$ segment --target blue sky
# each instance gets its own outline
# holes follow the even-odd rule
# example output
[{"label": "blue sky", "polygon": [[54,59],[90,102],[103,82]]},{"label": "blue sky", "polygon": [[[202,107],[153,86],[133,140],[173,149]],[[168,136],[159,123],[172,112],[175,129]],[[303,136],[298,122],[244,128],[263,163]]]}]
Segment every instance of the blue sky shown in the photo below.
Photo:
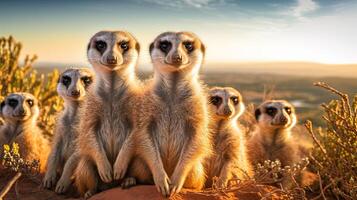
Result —
[{"label": "blue sky", "polygon": [[124,29],[130,31],[136,36],[142,45],[141,62],[149,63],[148,45],[159,33],[170,30],[176,31],[185,30],[193,31],[200,36],[207,47],[207,54],[206,58],[208,62],[236,62],[259,61],[306,61],[326,63],[357,63],[357,0],[264,0],[260,1],[250,0],[153,0],[109,1],[90,0],[62,1],[20,1],[14,0],[10,1],[2,0],[0,4],[0,36],[14,35],[16,39],[24,43],[24,51],[29,54],[36,53],[39,57],[39,61],[48,62],[77,63],[86,63],[85,52],[87,41],[94,33],[100,30],[115,30]]}]

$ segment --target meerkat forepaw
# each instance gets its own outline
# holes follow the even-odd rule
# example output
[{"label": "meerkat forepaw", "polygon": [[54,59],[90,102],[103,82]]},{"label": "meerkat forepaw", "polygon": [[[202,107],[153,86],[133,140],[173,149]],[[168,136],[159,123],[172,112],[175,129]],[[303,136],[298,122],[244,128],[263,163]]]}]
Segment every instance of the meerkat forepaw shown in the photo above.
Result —
[{"label": "meerkat forepaw", "polygon": [[43,187],[49,189],[53,187],[55,185],[56,181],[56,174],[54,173],[49,173],[47,174],[46,174],[44,179],[43,182]]},{"label": "meerkat forepaw", "polygon": [[170,194],[171,196],[180,192],[183,186],[184,182],[185,181],[181,178],[177,179],[173,178],[175,179],[172,179],[172,184],[170,186]]},{"label": "meerkat forepaw", "polygon": [[96,192],[91,190],[88,190],[84,195],[84,199],[88,199],[93,196]]},{"label": "meerkat forepaw", "polygon": [[98,172],[100,177],[103,182],[108,183],[112,182],[113,178],[113,170],[109,163],[105,163],[107,164],[98,165]]},{"label": "meerkat forepaw", "polygon": [[125,189],[136,185],[136,179],[133,177],[129,177],[127,178],[126,178],[122,181],[121,186],[124,190]]},{"label": "meerkat forepaw", "polygon": [[71,184],[71,181],[69,180],[64,180],[60,179],[57,184],[55,190],[56,193],[61,194],[66,192],[68,188]]},{"label": "meerkat forepaw", "polygon": [[169,178],[166,174],[162,176],[161,175],[159,180],[155,179],[154,181],[157,189],[164,197],[169,197],[170,195],[170,183],[171,183]]},{"label": "meerkat forepaw", "polygon": [[127,169],[123,164],[122,162],[118,162],[117,164],[117,161],[114,165],[114,179],[117,180],[123,179]]}]

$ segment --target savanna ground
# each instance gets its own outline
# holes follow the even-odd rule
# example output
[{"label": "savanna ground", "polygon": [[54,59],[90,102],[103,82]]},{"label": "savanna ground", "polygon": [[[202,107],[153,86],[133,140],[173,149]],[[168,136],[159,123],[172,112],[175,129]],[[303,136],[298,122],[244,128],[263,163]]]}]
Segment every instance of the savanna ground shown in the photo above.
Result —
[{"label": "savanna ground", "polygon": [[[305,162],[290,169],[283,168],[277,162],[267,162],[259,170],[256,176],[246,181],[232,180],[232,186],[228,188],[217,188],[197,193],[187,193],[181,196],[176,196],[175,199],[183,198],[188,199],[284,199],[357,199],[357,186],[356,182],[357,164],[357,97],[353,97],[357,91],[356,79],[352,78],[324,77],[312,76],[306,77],[300,76],[251,73],[240,73],[238,68],[232,72],[202,72],[202,79],[210,86],[230,86],[239,90],[242,94],[247,107],[247,113],[242,120],[245,125],[250,126],[254,121],[251,114],[256,106],[264,99],[274,98],[279,99],[287,99],[296,106],[299,122],[296,132],[304,141],[313,146],[313,150],[309,157],[309,165]],[[56,84],[58,76],[58,71],[53,71],[56,66],[38,67],[33,67],[36,57],[29,57],[23,62],[19,60],[22,46],[11,38],[0,38],[0,100],[10,92],[21,91],[26,91],[34,94],[42,102],[42,114],[38,124],[45,130],[45,134],[51,139],[55,113],[62,109],[62,101],[56,94]],[[4,195],[4,199],[62,199],[66,196],[59,196],[50,191],[39,188],[41,179],[32,173],[23,170],[17,166],[5,170],[0,167],[0,199],[2,198],[7,184],[20,173],[21,178],[14,182],[8,194]],[[318,179],[312,187],[302,188],[297,184],[291,189],[266,186],[270,183],[277,181],[276,175],[293,176],[305,167],[317,174]],[[119,195],[126,195],[129,200],[132,196],[139,198],[141,191],[145,198],[153,194],[152,199],[157,199],[155,187],[136,187]],[[98,199],[103,198],[104,194],[117,195],[118,190],[98,195]],[[140,77],[145,78],[149,77],[151,73],[139,72]],[[318,81],[326,82],[334,88],[320,82],[318,87],[313,85]],[[58,68],[59,72],[65,68]]]}]

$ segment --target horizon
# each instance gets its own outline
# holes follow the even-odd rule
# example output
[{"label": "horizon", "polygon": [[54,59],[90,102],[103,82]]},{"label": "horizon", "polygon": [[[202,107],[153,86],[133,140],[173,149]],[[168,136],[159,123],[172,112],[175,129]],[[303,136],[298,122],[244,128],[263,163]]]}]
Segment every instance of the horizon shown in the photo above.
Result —
[{"label": "horizon", "polygon": [[107,1],[103,3],[94,0],[73,2],[69,1],[58,2],[52,1],[45,2],[37,0],[29,2],[15,1],[0,1],[0,27],[7,27],[0,30],[0,36],[6,36],[13,35],[17,41],[23,42],[24,54],[35,54],[39,56],[39,62],[66,63],[81,63],[86,64],[86,48],[88,40],[95,32],[105,29],[124,29],[134,34],[141,44],[140,64],[145,65],[151,64],[148,49],[149,44],[159,33],[170,30],[188,30],[196,33],[207,46],[206,64],[216,63],[269,62],[300,62],[330,64],[357,64],[357,39],[356,14],[357,2],[350,0],[343,1],[331,0],[290,0],[286,1],[278,0],[252,1],[216,0],[181,0],[177,1],[161,0]]}]

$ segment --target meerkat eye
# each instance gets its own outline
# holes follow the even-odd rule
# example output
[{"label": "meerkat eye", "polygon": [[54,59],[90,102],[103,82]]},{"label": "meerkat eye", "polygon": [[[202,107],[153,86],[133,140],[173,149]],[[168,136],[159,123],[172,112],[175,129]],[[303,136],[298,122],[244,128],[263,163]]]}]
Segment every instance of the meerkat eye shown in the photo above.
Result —
[{"label": "meerkat eye", "polygon": [[97,41],[95,44],[96,49],[101,52],[103,52],[106,48],[107,44],[103,41]]},{"label": "meerkat eye", "polygon": [[30,107],[32,107],[34,105],[34,101],[32,99],[28,99],[27,102]]},{"label": "meerkat eye", "polygon": [[234,104],[235,105],[236,105],[240,102],[239,101],[238,97],[234,96],[232,97],[231,98],[231,99]]},{"label": "meerkat eye", "polygon": [[290,115],[292,112],[291,108],[290,107],[286,107],[284,108],[286,112]]},{"label": "meerkat eye", "polygon": [[67,88],[69,86],[71,82],[71,78],[68,76],[63,76],[62,79],[62,84],[66,86]]},{"label": "meerkat eye", "polygon": [[269,107],[266,109],[266,113],[270,116],[274,116],[276,114],[277,110],[275,107]]},{"label": "meerkat eye", "polygon": [[212,96],[210,99],[210,103],[212,103],[212,104],[217,106],[217,105],[221,104],[222,100],[222,98],[218,96]]},{"label": "meerkat eye", "polygon": [[120,46],[124,51],[127,51],[129,48],[128,42],[122,42],[121,41]]},{"label": "meerkat eye", "polygon": [[15,108],[18,104],[18,100],[14,99],[10,99],[8,102],[8,105],[13,108]]},{"label": "meerkat eye", "polygon": [[189,41],[187,42],[185,42],[183,43],[188,52],[192,52],[194,50],[193,43]]},{"label": "meerkat eye", "polygon": [[92,81],[91,77],[86,76],[81,79],[85,85],[85,86],[89,86],[92,82]]},{"label": "meerkat eye", "polygon": [[170,50],[171,46],[171,43],[168,41],[161,41],[159,45],[160,50],[166,53]]}]

